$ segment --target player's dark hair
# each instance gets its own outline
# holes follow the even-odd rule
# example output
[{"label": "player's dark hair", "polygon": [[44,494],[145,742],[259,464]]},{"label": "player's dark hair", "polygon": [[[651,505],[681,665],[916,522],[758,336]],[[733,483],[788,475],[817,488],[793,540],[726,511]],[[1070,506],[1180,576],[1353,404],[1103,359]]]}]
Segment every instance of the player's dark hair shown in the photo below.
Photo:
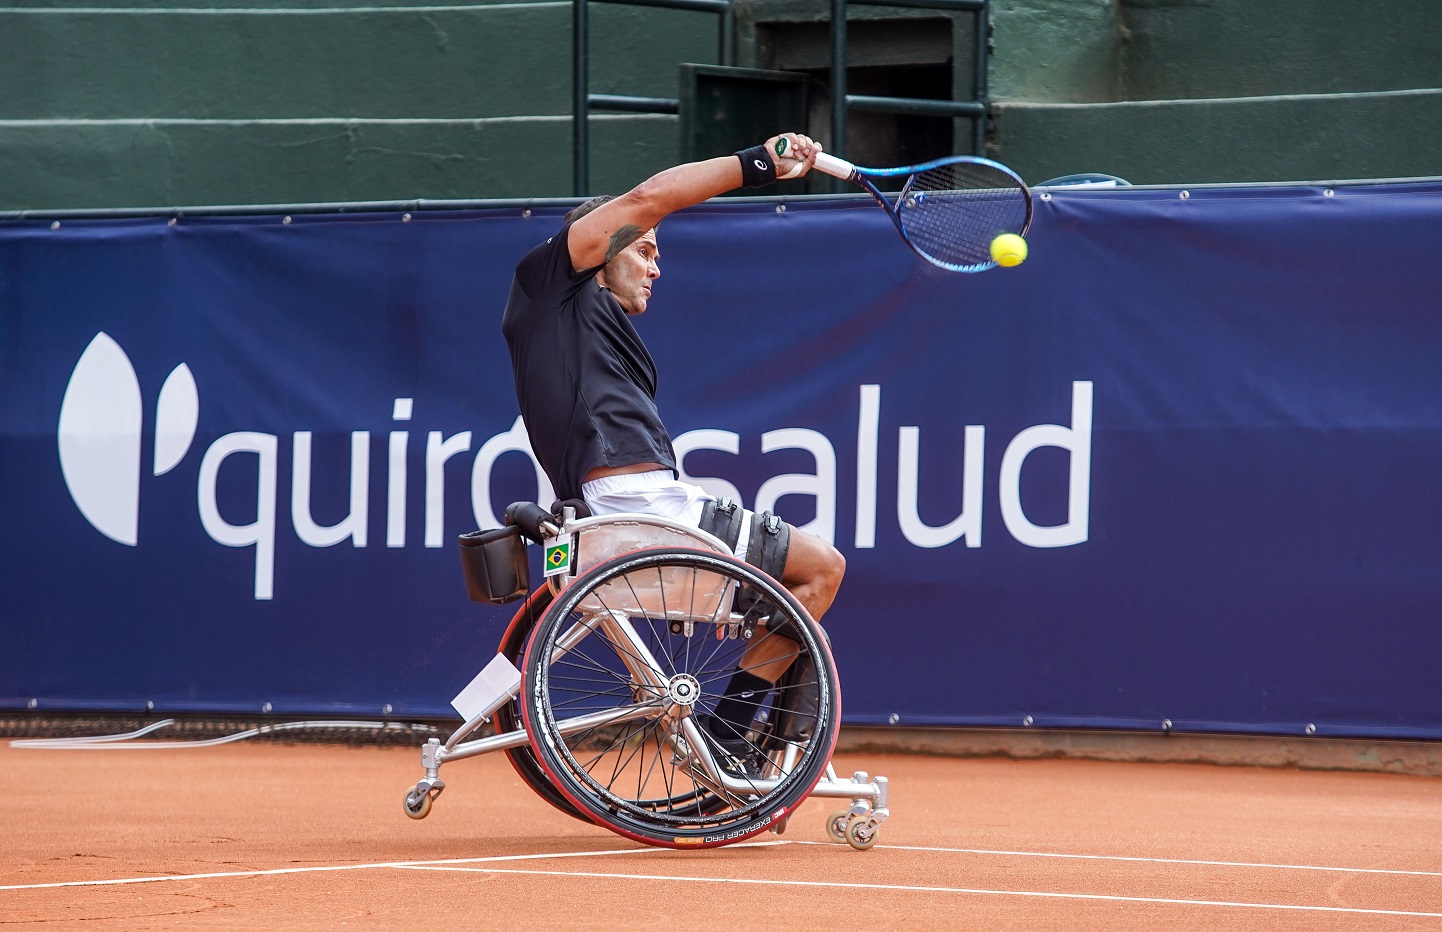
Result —
[{"label": "player's dark hair", "polygon": [[615,195],[601,195],[592,198],[572,209],[564,217],[563,223],[568,224],[584,216],[603,204],[615,199]]}]

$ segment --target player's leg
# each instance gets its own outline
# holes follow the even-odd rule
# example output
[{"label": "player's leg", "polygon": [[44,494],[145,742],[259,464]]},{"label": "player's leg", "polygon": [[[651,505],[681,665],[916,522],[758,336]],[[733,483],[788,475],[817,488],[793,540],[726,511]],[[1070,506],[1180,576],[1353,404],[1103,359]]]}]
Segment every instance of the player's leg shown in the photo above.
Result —
[{"label": "player's leg", "polygon": [[807,609],[813,620],[820,621],[833,602],[845,573],[845,558],[834,546],[818,537],[793,528],[785,568],[779,581],[788,588]]},{"label": "player's leg", "polygon": [[[845,559],[835,547],[820,538],[790,527],[788,551],[779,581],[801,602],[813,619],[819,621],[832,604],[845,572]],[[743,656],[742,669],[771,683],[775,682],[785,670],[795,652],[795,643],[784,637],[763,637]]]},{"label": "player's leg", "polygon": [[[743,738],[771,696],[773,716],[788,712],[788,730],[804,729],[809,713],[805,710],[788,709],[792,704],[786,689],[775,689],[792,666],[799,652],[798,644],[783,631],[759,631],[756,641],[746,652],[706,724],[711,733],[739,758],[744,759],[755,749]],[[830,544],[819,538],[788,526],[780,536],[786,549],[779,579],[816,620],[825,613],[834,599],[845,571],[845,558]],[[757,563],[776,574],[776,569],[765,565],[755,550],[763,547],[764,531],[752,537],[752,549],[747,551],[747,562]],[[764,516],[753,516],[753,525],[764,528]]]}]

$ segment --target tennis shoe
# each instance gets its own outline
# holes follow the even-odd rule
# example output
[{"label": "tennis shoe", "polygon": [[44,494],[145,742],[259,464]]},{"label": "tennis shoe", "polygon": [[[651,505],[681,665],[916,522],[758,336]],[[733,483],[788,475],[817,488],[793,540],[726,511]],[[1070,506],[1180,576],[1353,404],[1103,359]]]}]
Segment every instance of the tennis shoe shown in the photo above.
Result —
[{"label": "tennis shoe", "polygon": [[714,739],[713,753],[718,764],[727,775],[745,780],[755,780],[762,778],[762,769],[761,756],[757,748],[750,742],[744,739]]}]

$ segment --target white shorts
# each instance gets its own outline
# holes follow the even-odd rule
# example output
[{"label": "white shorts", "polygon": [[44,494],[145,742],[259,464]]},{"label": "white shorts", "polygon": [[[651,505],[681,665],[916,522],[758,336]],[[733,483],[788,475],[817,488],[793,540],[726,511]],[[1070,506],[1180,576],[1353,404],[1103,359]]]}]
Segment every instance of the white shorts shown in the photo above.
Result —
[{"label": "white shorts", "polygon": [[[582,487],[583,498],[594,516],[623,513],[650,514],[671,519],[692,527],[699,527],[704,505],[716,498],[700,487],[679,481],[668,469],[641,473],[613,475],[586,482]],[[750,512],[745,512],[743,516],[745,523],[739,536],[735,556],[744,561],[750,535]]]}]

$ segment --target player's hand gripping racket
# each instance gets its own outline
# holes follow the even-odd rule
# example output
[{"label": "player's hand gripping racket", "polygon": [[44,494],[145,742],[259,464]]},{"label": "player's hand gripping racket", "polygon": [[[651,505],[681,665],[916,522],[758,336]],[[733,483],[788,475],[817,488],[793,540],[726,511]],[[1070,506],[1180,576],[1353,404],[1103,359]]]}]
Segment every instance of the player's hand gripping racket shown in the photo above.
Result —
[{"label": "player's hand gripping racket", "polygon": [[[912,166],[887,169],[862,168],[825,152],[816,155],[815,168],[825,173],[854,183],[869,192],[885,209],[910,248],[928,262],[947,270],[959,272],[980,272],[996,267],[991,248],[997,236],[1008,233],[1024,237],[1029,229],[1033,211],[1031,194],[1019,176],[999,163],[979,157],[955,156]],[[892,204],[869,179],[909,176]]]}]

